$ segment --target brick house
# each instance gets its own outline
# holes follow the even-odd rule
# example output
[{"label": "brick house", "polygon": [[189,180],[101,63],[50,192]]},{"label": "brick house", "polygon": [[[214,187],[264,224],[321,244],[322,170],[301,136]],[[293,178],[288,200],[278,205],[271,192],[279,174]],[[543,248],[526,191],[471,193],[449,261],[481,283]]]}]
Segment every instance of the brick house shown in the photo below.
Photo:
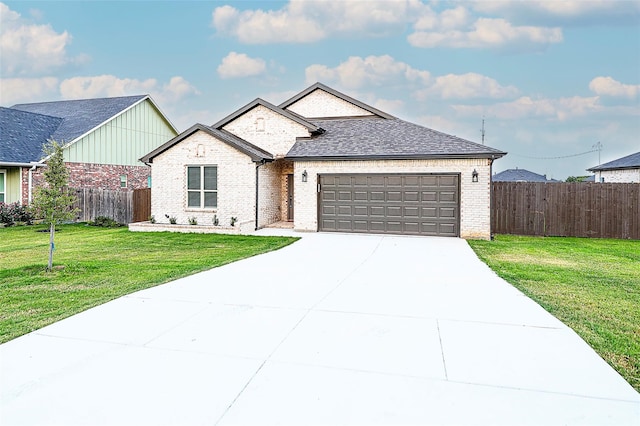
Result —
[{"label": "brick house", "polygon": [[640,183],[640,151],[627,156],[587,169],[595,174],[595,182],[604,183]]},{"label": "brick house", "polygon": [[28,204],[31,200],[34,190],[43,179],[42,170],[47,165],[42,146],[50,140],[54,140],[63,145],[65,162],[70,173],[69,186],[73,188],[87,188],[121,190],[125,191],[150,186],[150,169],[139,161],[140,156],[161,145],[179,133],[148,95],[135,96],[23,104],[15,105],[9,108],[0,107],[0,202]]},{"label": "brick house", "polygon": [[281,221],[288,221],[298,231],[386,233],[420,235],[458,236],[466,238],[490,238],[490,185],[492,162],[507,153],[401,120],[317,82],[278,106],[259,98],[210,126],[197,124],[143,157],[142,161],[152,166],[152,213],[159,223],[168,223],[167,217],[175,217],[180,225],[194,217],[199,224],[211,224],[215,216],[222,225],[228,225],[234,217],[242,231],[250,231]]}]

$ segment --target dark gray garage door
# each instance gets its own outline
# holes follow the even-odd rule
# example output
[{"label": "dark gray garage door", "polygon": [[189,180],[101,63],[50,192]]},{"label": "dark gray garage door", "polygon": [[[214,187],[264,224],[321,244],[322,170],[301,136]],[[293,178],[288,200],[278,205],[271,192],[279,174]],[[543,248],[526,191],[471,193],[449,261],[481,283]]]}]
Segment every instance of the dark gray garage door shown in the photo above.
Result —
[{"label": "dark gray garage door", "polygon": [[319,175],[320,188],[319,199],[319,231],[370,233],[384,233],[441,236],[459,236],[459,175],[409,174],[349,174]]}]

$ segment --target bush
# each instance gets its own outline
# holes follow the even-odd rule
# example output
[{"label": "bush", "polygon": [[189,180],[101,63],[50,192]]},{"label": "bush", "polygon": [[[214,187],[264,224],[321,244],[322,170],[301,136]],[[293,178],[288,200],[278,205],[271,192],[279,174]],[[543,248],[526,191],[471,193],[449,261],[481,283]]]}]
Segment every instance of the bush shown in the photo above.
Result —
[{"label": "bush", "polygon": [[2,223],[6,226],[11,226],[17,223],[24,223],[29,225],[33,223],[34,217],[29,208],[16,202],[8,204],[6,203],[0,203],[0,223]]},{"label": "bush", "polygon": [[98,216],[91,222],[89,222],[89,225],[93,226],[111,228],[124,226],[111,218],[104,216]]}]

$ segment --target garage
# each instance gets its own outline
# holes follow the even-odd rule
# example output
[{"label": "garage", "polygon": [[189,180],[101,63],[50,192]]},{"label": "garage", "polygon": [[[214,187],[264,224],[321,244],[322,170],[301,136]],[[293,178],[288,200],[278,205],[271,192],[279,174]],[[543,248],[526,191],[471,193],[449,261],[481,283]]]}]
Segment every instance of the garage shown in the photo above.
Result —
[{"label": "garage", "polygon": [[459,174],[325,174],[319,176],[318,226],[321,232],[379,233],[433,236],[449,236],[456,237],[460,235],[460,201]]}]

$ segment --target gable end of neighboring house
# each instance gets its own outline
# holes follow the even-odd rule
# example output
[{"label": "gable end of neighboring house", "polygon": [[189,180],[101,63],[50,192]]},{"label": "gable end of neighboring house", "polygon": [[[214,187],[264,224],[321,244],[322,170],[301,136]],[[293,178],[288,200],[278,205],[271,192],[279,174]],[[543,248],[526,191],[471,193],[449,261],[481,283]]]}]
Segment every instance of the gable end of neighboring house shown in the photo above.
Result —
[{"label": "gable end of neighboring house", "polygon": [[[21,127],[21,135],[12,143],[23,142],[32,147],[33,152],[23,158],[23,164],[5,169],[7,195],[6,202],[30,203],[35,188],[43,182],[43,166],[47,163],[41,148],[48,140],[54,140],[63,145],[63,154],[69,173],[69,187],[115,190],[128,190],[148,187],[151,183],[149,167],[138,160],[143,154],[161,145],[179,133],[148,95],[117,98],[106,98],[16,105],[9,109],[19,114],[44,115],[60,120],[53,129],[45,129],[32,123]],[[37,137],[31,135],[40,131]],[[20,150],[19,145],[14,148]]]},{"label": "gable end of neighboring house", "polygon": [[242,233],[279,222],[285,222],[298,231],[406,234],[490,238],[490,183],[492,162],[507,153],[492,148],[401,120],[318,82],[278,106],[258,98],[211,126],[198,124],[141,159],[152,166],[152,213],[161,227],[174,217],[178,224],[187,224],[195,218],[198,224],[212,224],[216,219],[220,225],[230,226],[231,218],[236,218]]}]

